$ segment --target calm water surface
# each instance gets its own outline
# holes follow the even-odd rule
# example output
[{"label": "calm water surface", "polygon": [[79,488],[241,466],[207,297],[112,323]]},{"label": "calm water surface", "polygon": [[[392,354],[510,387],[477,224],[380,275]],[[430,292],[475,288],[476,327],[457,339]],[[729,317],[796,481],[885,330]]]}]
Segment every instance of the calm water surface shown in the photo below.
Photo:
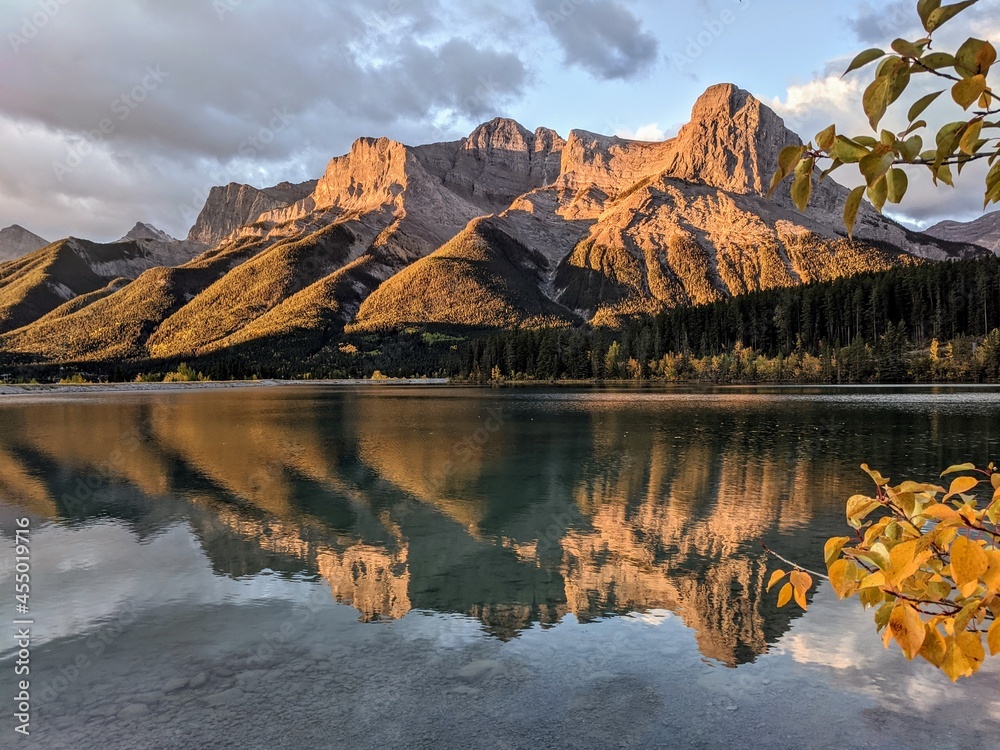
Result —
[{"label": "calm water surface", "polygon": [[0,641],[1,745],[46,748],[863,748],[997,748],[1000,744],[1000,668],[954,686],[932,669],[883,649],[868,615],[819,586],[809,612],[777,609],[763,590],[769,567],[761,542],[817,567],[825,537],[844,533],[843,500],[869,486],[857,466],[866,460],[895,478],[930,478],[950,463],[995,458],[1000,438],[1000,391],[985,389],[749,389],[656,391],[294,388],[0,397],[0,521],[7,551],[0,565],[0,621],[13,620],[13,519],[32,518],[33,725],[27,742],[12,733],[14,640]]}]

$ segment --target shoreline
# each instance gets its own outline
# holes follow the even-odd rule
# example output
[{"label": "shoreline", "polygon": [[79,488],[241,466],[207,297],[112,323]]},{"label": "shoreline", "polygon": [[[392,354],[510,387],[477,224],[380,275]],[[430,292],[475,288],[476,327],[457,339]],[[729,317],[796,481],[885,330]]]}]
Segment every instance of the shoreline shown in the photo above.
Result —
[{"label": "shoreline", "polygon": [[24,396],[123,392],[127,393],[138,392],[142,393],[157,392],[246,388],[270,388],[292,386],[333,386],[337,387],[354,386],[386,386],[405,387],[450,385],[451,381],[443,379],[347,380],[291,380],[263,379],[262,380],[224,381],[201,381],[166,383],[107,383],[85,384],[30,384],[0,385],[0,397]]},{"label": "shoreline", "polygon": [[849,383],[829,384],[794,383],[739,383],[717,384],[696,382],[610,381],[577,380],[557,381],[511,381],[500,383],[479,383],[447,379],[418,378],[377,380],[365,379],[286,380],[272,379],[229,381],[200,381],[165,383],[138,383],[134,382],[82,384],[0,384],[0,399],[36,396],[76,395],[98,393],[155,393],[185,391],[254,388],[307,387],[389,387],[402,388],[451,386],[457,388],[515,389],[529,387],[552,389],[606,387],[633,390],[687,389],[708,390],[775,389],[779,390],[818,389],[848,389],[852,388],[881,389],[905,388],[912,389],[999,389],[1000,383],[906,383],[884,384]]}]

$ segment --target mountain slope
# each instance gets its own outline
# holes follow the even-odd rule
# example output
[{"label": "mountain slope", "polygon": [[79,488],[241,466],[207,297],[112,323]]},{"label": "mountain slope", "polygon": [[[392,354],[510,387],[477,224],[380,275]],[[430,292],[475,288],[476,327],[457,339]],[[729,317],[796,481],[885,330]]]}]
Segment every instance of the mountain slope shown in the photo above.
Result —
[{"label": "mountain slope", "polygon": [[1000,254],[1000,211],[993,211],[971,222],[960,222],[948,221],[942,222],[926,230],[926,234],[937,238],[954,242],[967,243],[978,245],[996,254]]},{"label": "mountain slope", "polygon": [[405,325],[490,319],[487,310],[504,310],[502,325],[525,324],[538,312],[505,293],[519,284],[496,286],[474,275],[462,275],[442,299],[444,282],[455,269],[504,255],[501,246],[514,242],[535,253],[536,261],[521,284],[534,283],[566,318],[616,325],[624,315],[655,312],[665,307],[706,302],[746,292],[832,278],[916,261],[916,256],[947,258],[955,249],[915,235],[865,207],[855,243],[846,239],[839,213],[848,191],[830,180],[817,184],[815,203],[804,215],[793,208],[786,189],[770,202],[763,198],[783,146],[800,141],[777,116],[746,92],[730,85],[711,87],[695,105],[691,121],[675,139],[662,143],[641,143],[573,130],[563,151],[560,175],[552,185],[525,195],[491,222],[496,249],[472,243],[444,248],[383,285],[363,305],[356,320],[360,329],[386,329]]},{"label": "mountain slope", "polygon": [[860,213],[856,240],[847,241],[840,214],[848,191],[831,180],[816,183],[812,207],[804,214],[794,209],[785,186],[770,202],[762,197],[782,146],[800,141],[773,112],[740,88],[727,84],[711,87],[695,104],[691,121],[672,140],[649,144],[574,129],[565,140],[549,129],[530,130],[502,117],[481,125],[463,140],[412,147],[384,138],[359,138],[347,154],[332,159],[319,181],[262,189],[234,184],[213,189],[186,241],[177,242],[140,223],[131,234],[141,259],[98,267],[41,305],[23,305],[12,292],[10,323],[0,326],[0,348],[34,361],[182,358],[238,350],[251,358],[264,351],[304,356],[334,342],[347,327],[383,330],[428,323],[482,327],[620,323],[624,316],[719,299],[750,291],[793,285],[983,250],[910,232],[865,206]]},{"label": "mountain slope", "polygon": [[70,301],[103,289],[117,279],[134,279],[155,266],[172,265],[183,258],[183,250],[179,251],[172,246],[165,248],[156,243],[128,241],[103,245],[69,237],[16,260],[0,264],[0,332],[10,331],[38,320]]},{"label": "mountain slope", "polygon": [[49,242],[16,224],[0,230],[0,263],[18,258],[47,246]]}]

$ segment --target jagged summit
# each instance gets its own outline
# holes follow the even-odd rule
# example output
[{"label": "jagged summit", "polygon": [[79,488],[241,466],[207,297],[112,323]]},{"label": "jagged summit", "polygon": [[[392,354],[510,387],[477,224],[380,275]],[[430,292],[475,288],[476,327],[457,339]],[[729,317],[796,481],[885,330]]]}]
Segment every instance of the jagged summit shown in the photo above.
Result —
[{"label": "jagged summit", "polygon": [[141,222],[137,222],[135,226],[125,235],[118,242],[135,241],[150,241],[166,243],[175,243],[180,241],[169,235],[165,232],[149,224]]},{"label": "jagged summit", "polygon": [[690,121],[670,143],[672,155],[666,170],[676,178],[705,184],[739,194],[765,195],[778,165],[778,155],[785,146],[801,142],[798,136],[786,127],[782,119],[748,92],[732,84],[719,84],[709,88],[695,103]]},{"label": "jagged summit", "polygon": [[18,224],[15,224],[0,230],[0,262],[16,259],[48,245],[48,241],[29,231]]},{"label": "jagged summit", "polygon": [[265,212],[285,207],[308,196],[315,186],[315,182],[308,182],[297,185],[282,183],[271,188],[259,189],[248,185],[232,182],[225,186],[218,186],[211,189],[202,210],[187,237],[189,241],[209,246],[217,244],[241,227],[251,222]]}]

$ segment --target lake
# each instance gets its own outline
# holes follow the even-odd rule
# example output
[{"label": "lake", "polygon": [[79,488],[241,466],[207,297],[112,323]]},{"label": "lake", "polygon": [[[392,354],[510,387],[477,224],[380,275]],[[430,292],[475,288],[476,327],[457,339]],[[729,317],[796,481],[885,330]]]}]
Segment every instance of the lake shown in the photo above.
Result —
[{"label": "lake", "polygon": [[[0,619],[14,621],[14,519],[31,519],[32,735],[17,746],[45,748],[855,748],[997,748],[1000,725],[1000,667],[988,662],[981,675],[954,685],[924,662],[907,663],[896,647],[884,651],[869,613],[820,584],[807,611],[776,608],[762,543],[807,566],[822,567],[822,542],[845,531],[844,500],[873,486],[858,466],[865,461],[895,479],[931,479],[952,463],[995,459],[1000,438],[1000,390],[983,388],[489,389],[295,386],[247,389],[0,397],[0,520],[5,542],[0,568]],[[0,655],[3,745],[12,737],[15,643],[7,636]]]}]

